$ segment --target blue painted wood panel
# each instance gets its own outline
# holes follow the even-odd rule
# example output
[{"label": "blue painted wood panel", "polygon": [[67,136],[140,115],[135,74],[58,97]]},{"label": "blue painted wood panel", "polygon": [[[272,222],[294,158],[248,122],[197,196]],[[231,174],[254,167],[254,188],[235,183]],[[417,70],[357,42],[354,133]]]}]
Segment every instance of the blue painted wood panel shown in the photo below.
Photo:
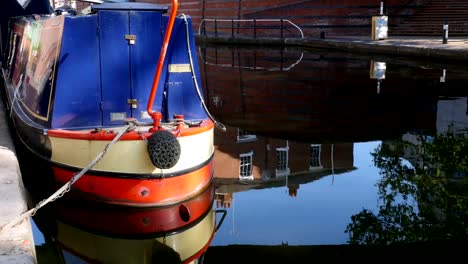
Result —
[{"label": "blue painted wood panel", "polygon": [[103,126],[118,124],[123,124],[124,120],[111,120],[111,114],[115,117],[131,117],[130,106],[127,100],[131,98],[130,71],[130,59],[129,42],[124,38],[129,32],[129,20],[128,11],[109,11],[103,10],[99,12],[99,22],[100,28],[99,33],[101,60],[101,75]]},{"label": "blue painted wood panel", "polygon": [[55,94],[52,128],[73,128],[102,126],[102,117],[100,109],[101,98],[99,64],[99,45],[97,33],[97,15],[81,17],[66,17],[63,34],[61,50],[57,65],[57,75]]},{"label": "blue painted wood panel", "polygon": [[[138,107],[132,110],[132,117],[136,118],[141,121],[149,121],[150,119],[142,120],[142,113],[146,113],[147,104],[150,90],[153,82],[154,76],[159,58],[162,41],[161,24],[162,17],[160,12],[142,12],[130,11],[130,33],[136,36],[135,44],[131,46],[131,76],[132,98],[138,99]],[[156,111],[161,111],[162,99],[162,95],[164,87],[164,82],[160,82],[154,102],[153,109]]]},{"label": "blue painted wood panel", "polygon": [[[171,72],[165,77],[166,85],[167,107],[167,115],[170,119],[176,114],[184,114],[184,118],[188,120],[199,120],[207,117],[206,113],[202,107],[192,76],[192,71],[186,72]],[[172,38],[168,50],[168,59],[166,63],[176,65],[190,65],[187,43],[186,33],[187,28],[183,19],[177,18],[173,28]],[[201,84],[201,77],[199,72],[197,52],[194,39],[192,33],[192,26],[190,18],[188,18],[188,27],[190,39],[190,48],[192,55],[194,69],[201,95],[203,96],[203,92]]]}]

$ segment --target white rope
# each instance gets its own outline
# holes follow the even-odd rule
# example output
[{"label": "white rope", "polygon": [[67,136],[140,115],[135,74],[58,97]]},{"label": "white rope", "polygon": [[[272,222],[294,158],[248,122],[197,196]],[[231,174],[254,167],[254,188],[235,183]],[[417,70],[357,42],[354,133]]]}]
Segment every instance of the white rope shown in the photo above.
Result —
[{"label": "white rope", "polygon": [[187,18],[185,14],[181,14],[180,16],[182,16],[184,20],[186,29],[187,50],[188,52],[191,69],[192,75],[192,79],[193,79],[196,90],[201,103],[205,111],[211,120],[214,122],[215,126],[224,132],[226,131],[226,127],[220,122],[216,121],[207,108],[202,95],[201,94],[200,89],[198,85],[198,81],[197,81],[193,62],[192,55],[190,47],[190,40],[188,24]]},{"label": "white rope", "polygon": [[40,208],[44,206],[50,202],[52,202],[61,197],[66,193],[70,191],[72,184],[79,180],[83,175],[97,163],[112,146],[116,142],[129,130],[133,129],[134,125],[129,124],[124,127],[124,129],[119,132],[109,144],[107,144],[103,151],[96,156],[94,160],[93,160],[82,170],[77,174],[72,177],[70,181],[65,184],[53,194],[49,198],[45,199],[40,202],[33,208],[25,212],[15,219],[0,228],[0,233],[5,230],[9,228],[13,227],[23,221],[28,217],[33,216]]},{"label": "white rope", "polygon": [[18,94],[19,90],[20,89],[22,84],[22,80],[23,74],[21,74],[19,80],[18,85],[17,83],[16,88],[14,93],[12,102],[10,112],[10,118],[11,118],[14,111],[14,106],[17,99],[20,101],[22,101],[22,98],[18,98]]}]

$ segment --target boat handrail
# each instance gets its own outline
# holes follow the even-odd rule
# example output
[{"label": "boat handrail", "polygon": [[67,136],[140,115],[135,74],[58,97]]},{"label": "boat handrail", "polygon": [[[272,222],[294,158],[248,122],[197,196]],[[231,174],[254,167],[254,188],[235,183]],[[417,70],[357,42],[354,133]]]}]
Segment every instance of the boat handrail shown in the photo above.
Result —
[{"label": "boat handrail", "polygon": [[[256,28],[257,30],[256,23],[259,22],[280,22],[281,24],[280,28],[281,32],[281,38],[283,38],[283,30],[284,26],[283,23],[285,22],[289,24],[298,30],[300,34],[302,39],[304,38],[304,34],[301,28],[297,25],[291,21],[287,19],[204,19],[200,22],[199,26],[198,33],[200,36],[202,32],[202,26],[204,30],[205,28],[206,26],[206,22],[214,22],[215,24],[215,34],[217,37],[217,22],[231,22],[231,36],[234,37],[234,22],[253,22],[254,37],[256,37]],[[205,30],[204,31],[206,36],[206,30]]]}]

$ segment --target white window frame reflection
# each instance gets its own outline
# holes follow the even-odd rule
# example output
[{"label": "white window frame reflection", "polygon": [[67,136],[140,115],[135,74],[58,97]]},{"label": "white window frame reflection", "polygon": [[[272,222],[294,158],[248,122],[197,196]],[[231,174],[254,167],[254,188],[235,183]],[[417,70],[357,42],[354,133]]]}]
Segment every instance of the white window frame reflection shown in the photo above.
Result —
[{"label": "white window frame reflection", "polygon": [[239,159],[239,178],[241,181],[248,180],[252,180],[254,179],[253,174],[253,151],[252,151],[248,153],[244,153],[240,154]]},{"label": "white window frame reflection", "polygon": [[322,169],[323,167],[321,163],[321,144],[310,144],[309,163],[309,170]]},{"label": "white window frame reflection", "polygon": [[289,148],[287,147],[283,147],[281,148],[276,148],[276,177],[282,177],[286,176],[290,174],[289,161]]},{"label": "white window frame reflection", "polygon": [[243,130],[239,128],[237,130],[237,142],[248,142],[255,141],[257,139],[255,134],[252,134],[251,132]]}]

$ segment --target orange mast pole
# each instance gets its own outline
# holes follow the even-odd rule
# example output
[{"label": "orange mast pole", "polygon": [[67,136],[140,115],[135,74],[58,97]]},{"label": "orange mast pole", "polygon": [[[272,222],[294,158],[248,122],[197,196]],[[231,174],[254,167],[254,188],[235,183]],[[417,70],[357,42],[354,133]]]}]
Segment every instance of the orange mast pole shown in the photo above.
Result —
[{"label": "orange mast pole", "polygon": [[178,9],[178,0],[172,0],[172,8],[168,23],[166,29],[165,35],[158,62],[157,67],[153,81],[151,90],[150,95],[147,106],[147,111],[153,120],[154,121],[152,130],[156,130],[156,128],[160,126],[160,122],[162,118],[162,114],[152,109],[162,70],[168,46],[171,36],[176,14]]}]

